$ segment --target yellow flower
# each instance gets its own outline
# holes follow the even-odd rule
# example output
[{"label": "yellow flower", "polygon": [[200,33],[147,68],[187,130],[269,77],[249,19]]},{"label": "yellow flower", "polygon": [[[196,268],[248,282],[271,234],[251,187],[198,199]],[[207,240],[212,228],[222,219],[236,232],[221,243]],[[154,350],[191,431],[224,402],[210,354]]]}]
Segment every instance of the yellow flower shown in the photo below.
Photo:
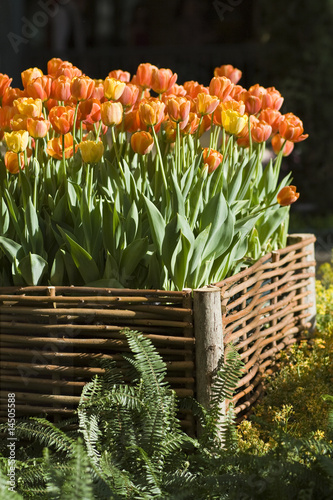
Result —
[{"label": "yellow flower", "polygon": [[25,115],[32,118],[38,118],[42,116],[42,110],[43,102],[40,98],[35,99],[31,98],[23,97],[14,100],[13,105],[17,110],[19,114]]},{"label": "yellow flower", "polygon": [[227,109],[222,111],[222,124],[226,132],[230,134],[237,135],[247,126],[248,120],[247,115],[242,115],[238,112],[231,109]]},{"label": "yellow flower", "polygon": [[95,163],[99,162],[103,155],[104,151],[104,146],[102,142],[100,141],[96,143],[95,141],[88,140],[80,143],[79,146],[81,153],[82,158],[85,163]]},{"label": "yellow flower", "polygon": [[23,151],[27,148],[29,137],[29,135],[27,131],[23,130],[17,130],[19,131],[14,131],[10,133],[5,133],[4,137],[7,145],[8,149],[15,153],[19,153]]}]

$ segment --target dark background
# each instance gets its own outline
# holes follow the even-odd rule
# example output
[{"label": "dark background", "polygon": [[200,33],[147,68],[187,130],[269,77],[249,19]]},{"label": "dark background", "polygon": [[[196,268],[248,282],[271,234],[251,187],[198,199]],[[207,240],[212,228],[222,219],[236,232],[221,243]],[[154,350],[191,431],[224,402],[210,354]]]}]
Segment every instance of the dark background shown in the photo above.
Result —
[{"label": "dark background", "polygon": [[20,72],[35,65],[46,72],[46,62],[53,57],[60,57],[71,62],[93,78],[105,78],[111,69],[122,69],[134,73],[141,62],[149,62],[160,67],[168,67],[178,73],[178,83],[193,79],[208,86],[215,67],[230,63],[243,71],[241,83],[245,88],[257,82],[264,86],[275,86],[286,99],[281,112],[293,112],[303,120],[305,132],[310,134],[309,140],[296,145],[294,153],[283,162],[285,170],[292,169],[294,176],[293,182],[301,193],[300,201],[292,209],[300,214],[300,221],[306,225],[318,215],[319,224],[333,226],[332,188],[333,184],[333,62],[332,45],[333,23],[333,2],[329,0],[318,2],[311,0],[281,0],[275,3],[264,0],[171,0],[165,1],[147,0],[0,0],[0,71],[14,77],[13,86],[21,87]]}]

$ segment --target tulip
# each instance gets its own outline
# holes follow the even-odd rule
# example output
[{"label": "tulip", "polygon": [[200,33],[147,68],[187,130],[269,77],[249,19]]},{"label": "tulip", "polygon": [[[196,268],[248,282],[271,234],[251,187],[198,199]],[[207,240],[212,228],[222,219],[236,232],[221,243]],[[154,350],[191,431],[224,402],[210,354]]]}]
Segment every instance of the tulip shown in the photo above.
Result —
[{"label": "tulip", "polygon": [[263,109],[266,109],[267,107],[271,108],[275,110],[279,110],[281,107],[283,103],[284,99],[281,95],[280,92],[275,89],[275,87],[270,87],[265,90],[267,90],[267,94],[263,96],[263,100],[262,105]]},{"label": "tulip", "polygon": [[48,61],[47,66],[48,75],[52,77],[56,77],[56,74],[59,68],[64,62],[62,59],[58,58],[52,58],[52,59]]},{"label": "tulip", "polygon": [[212,96],[208,94],[203,93],[199,93],[197,96],[196,101],[196,110],[199,116],[207,115],[212,113],[215,110],[219,103],[219,99],[215,96]]},{"label": "tulip", "polygon": [[[62,137],[58,137],[52,139],[48,141],[46,151],[48,155],[58,160],[62,160],[63,156]],[[64,155],[66,159],[73,156],[73,137],[71,133],[64,134],[64,142],[65,148]],[[76,148],[77,150],[77,145]]]},{"label": "tulip", "polygon": [[25,88],[36,78],[43,76],[43,72],[38,68],[34,67],[35,68],[30,68],[26,70],[21,73],[21,77],[23,85],[24,89]]},{"label": "tulip", "polygon": [[27,118],[27,130],[30,136],[36,139],[37,138],[42,138],[46,136],[49,130],[51,124],[49,120],[45,120],[44,118],[33,119],[35,118]]},{"label": "tulip", "polygon": [[186,98],[182,97],[171,97],[167,99],[166,105],[166,109],[171,120],[178,122],[183,122],[185,127],[186,126],[189,116],[191,104]]},{"label": "tulip", "polygon": [[51,92],[50,97],[58,101],[68,101],[71,96],[71,79],[63,75],[58,77],[52,82],[51,88]]},{"label": "tulip", "polygon": [[6,168],[10,173],[14,174],[18,173],[20,168],[23,169],[24,167],[24,153],[20,153],[20,166],[19,168],[18,154],[13,152],[14,151],[7,151],[5,154],[4,160]]},{"label": "tulip", "polygon": [[128,83],[129,84],[126,84],[121,95],[117,100],[119,102],[126,108],[130,108],[133,107],[138,98],[139,94],[139,87],[136,85]]},{"label": "tulip", "polygon": [[263,120],[267,123],[272,127],[272,132],[273,134],[277,132],[279,128],[280,123],[282,119],[282,115],[279,111],[275,109],[267,108],[268,109],[264,109],[260,112],[259,119],[259,120]]},{"label": "tulip", "polygon": [[183,135],[190,134],[194,134],[197,130],[199,126],[199,122],[200,122],[199,118],[196,113],[190,112],[189,115],[189,117],[187,125],[182,129],[182,133]]},{"label": "tulip", "polygon": [[10,133],[5,133],[4,136],[8,149],[15,153],[19,153],[23,151],[27,148],[29,139],[29,135],[27,131],[23,130],[18,130],[20,131],[14,131]]},{"label": "tulip", "polygon": [[29,118],[25,115],[17,114],[16,113],[10,121],[10,128],[12,131],[27,130],[27,120]]},{"label": "tulip", "polygon": [[72,96],[79,101],[85,100],[90,98],[92,94],[95,87],[95,81],[90,78],[86,76],[79,76],[73,78],[71,82],[70,88]]},{"label": "tulip", "polygon": [[154,140],[150,133],[148,132],[143,131],[139,131],[134,133],[131,137],[131,146],[134,152],[139,154],[141,155],[145,155],[149,153],[152,149],[154,144]]},{"label": "tulip", "polygon": [[158,70],[159,69],[155,66],[149,63],[143,63],[138,66],[135,76],[135,84],[138,85],[144,89],[149,89],[151,88],[152,80],[152,73],[153,69]]},{"label": "tulip", "polygon": [[154,68],[152,69],[151,86],[152,90],[158,94],[168,91],[175,83],[177,79],[178,75],[174,73],[169,69],[161,68],[162,69]]},{"label": "tulip", "polygon": [[194,99],[196,98],[199,93],[202,93],[209,94],[209,89],[207,88],[195,81],[188,81],[183,84],[183,86],[188,96]]},{"label": "tulip", "polygon": [[12,81],[12,78],[9,78],[8,75],[0,73],[0,99],[2,98],[6,90],[10,85]]},{"label": "tulip", "polygon": [[59,134],[64,135],[68,133],[73,127],[74,117],[75,111],[73,107],[67,106],[54,106],[49,113],[49,119],[55,132]]},{"label": "tulip", "polygon": [[237,136],[247,127],[248,123],[248,119],[247,115],[242,115],[238,112],[231,109],[227,109],[222,111],[221,115],[222,119],[222,125],[226,132]]},{"label": "tulip", "polygon": [[121,81],[117,80],[114,78],[107,77],[104,81],[104,94],[107,99],[110,99],[116,101],[119,99],[123,92],[126,86],[126,83]]},{"label": "tulip", "polygon": [[237,112],[240,115],[244,115],[245,111],[245,106],[243,102],[244,101],[237,101],[232,99],[228,99],[222,103],[219,103],[214,113],[214,124],[219,126],[222,127],[222,115],[223,111],[230,110]]},{"label": "tulip", "polygon": [[219,152],[213,149],[209,148],[204,148],[203,150],[203,154],[204,168],[208,168],[208,173],[211,173],[216,170],[216,169],[221,163],[223,159],[223,155]]},{"label": "tulip", "polygon": [[177,131],[175,127],[175,122],[170,121],[166,121],[168,122],[165,122],[164,127],[165,139],[167,142],[172,144],[175,143],[177,135]]},{"label": "tulip", "polygon": [[141,101],[139,107],[139,112],[140,120],[147,126],[154,126],[161,123],[164,118],[165,114],[165,104],[158,99],[154,98],[149,98],[149,99]]},{"label": "tulip", "polygon": [[42,109],[43,105],[42,100],[38,98],[36,99],[24,97],[23,98],[19,98],[14,101],[13,104],[19,114],[25,115],[34,118],[39,118],[42,114]]},{"label": "tulip", "polygon": [[13,118],[17,113],[17,111],[15,107],[11,106],[2,106],[4,107],[0,107],[0,129],[4,130],[9,131],[11,130],[10,123]]},{"label": "tulip", "polygon": [[108,101],[101,104],[101,119],[104,125],[108,126],[118,125],[122,122],[123,116],[123,108],[121,103],[117,102],[112,102]]},{"label": "tulip", "polygon": [[35,78],[32,82],[27,85],[26,90],[27,95],[32,98],[37,99],[41,99],[44,103],[50,96],[51,92],[52,78],[47,75],[43,75],[43,76]]},{"label": "tulip", "polygon": [[18,88],[7,87],[3,95],[2,100],[2,106],[12,106],[14,101],[15,100],[22,97],[27,97],[26,92],[25,90],[22,90]]},{"label": "tulip", "polygon": [[123,114],[123,131],[126,131],[132,133],[145,128],[145,125],[141,123],[138,108],[134,107],[134,108],[128,111]]},{"label": "tulip", "polygon": [[222,102],[226,100],[232,90],[233,86],[233,85],[229,78],[225,77],[226,76],[222,76],[220,77],[213,77],[210,82],[209,89],[209,91],[210,95],[217,96]]},{"label": "tulip", "polygon": [[183,85],[178,85],[176,82],[168,91],[164,92],[162,97],[162,99],[164,95],[166,97],[171,96],[178,97],[182,97],[186,96],[187,93]]},{"label": "tulip", "polygon": [[293,142],[299,142],[305,140],[308,136],[308,134],[303,134],[304,129],[303,128],[303,124],[301,120],[296,116],[292,113],[288,113],[285,115],[283,115],[279,128],[279,133],[283,139],[289,140]]},{"label": "tulip", "polygon": [[[271,142],[272,148],[274,152],[276,155],[280,153],[282,146],[283,150],[282,155],[285,156],[289,156],[293,150],[294,148],[294,143],[290,141],[284,139],[279,135],[281,134],[277,134],[272,137]],[[284,147],[283,147],[284,142],[285,143]]]},{"label": "tulip", "polygon": [[296,202],[300,195],[300,194],[296,192],[296,186],[287,186],[281,189],[278,194],[277,197],[277,201],[280,205],[281,206],[288,206],[295,202]]},{"label": "tulip", "polygon": [[56,72],[55,77],[57,78],[61,76],[65,76],[71,80],[75,77],[81,76],[82,75],[82,71],[71,63],[67,61],[64,61],[58,68]]},{"label": "tulip", "polygon": [[100,141],[97,142],[89,140],[85,140],[87,141],[80,142],[78,146],[81,152],[82,158],[85,163],[98,163],[101,159],[104,153],[104,144]]},{"label": "tulip", "polygon": [[260,120],[257,125],[252,128],[254,129],[251,129],[251,135],[254,142],[259,143],[265,142],[268,140],[272,133],[272,127],[264,121]]},{"label": "tulip", "polygon": [[90,98],[90,99],[79,102],[77,121],[85,124],[90,123],[88,124],[93,124],[101,120],[101,104],[99,100],[94,98]]},{"label": "tulip", "polygon": [[104,95],[104,80],[100,79],[94,79],[95,85],[91,98],[96,99],[97,99],[101,102],[105,102],[106,99]]},{"label": "tulip", "polygon": [[260,97],[252,94],[248,91],[245,92],[241,94],[241,99],[244,101],[246,112],[251,115],[256,115],[260,111],[262,106],[262,102]]},{"label": "tulip", "polygon": [[109,72],[108,77],[113,78],[120,81],[127,83],[130,81],[130,74],[129,72],[118,69],[119,70],[111,70],[113,71]]},{"label": "tulip", "polygon": [[229,64],[227,65],[223,65],[214,69],[214,77],[226,77],[231,80],[232,84],[237,84],[239,80],[240,80],[242,75],[242,71],[236,68]]}]

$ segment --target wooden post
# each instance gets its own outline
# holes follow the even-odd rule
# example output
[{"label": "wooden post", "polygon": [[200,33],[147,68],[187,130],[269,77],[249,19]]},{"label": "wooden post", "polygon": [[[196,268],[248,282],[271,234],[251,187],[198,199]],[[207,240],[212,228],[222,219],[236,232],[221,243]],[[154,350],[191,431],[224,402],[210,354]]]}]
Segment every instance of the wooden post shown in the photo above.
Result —
[{"label": "wooden post", "polygon": [[[305,246],[304,250],[309,251],[308,255],[303,259],[309,262],[309,267],[305,270],[313,275],[308,279],[308,285],[303,289],[311,293],[304,299],[306,303],[310,303],[309,304],[308,310],[309,316],[305,321],[311,323],[309,330],[312,334],[314,332],[316,324],[316,289],[315,285],[316,281],[315,272],[315,250],[314,241]],[[288,245],[296,244],[309,238],[312,234],[293,234],[288,236]]]},{"label": "wooden post", "polygon": [[219,361],[224,353],[221,300],[221,289],[212,285],[204,288],[193,290],[194,319],[194,331],[196,351],[196,381],[197,399],[199,403],[208,409],[210,401],[212,380],[215,374]]}]

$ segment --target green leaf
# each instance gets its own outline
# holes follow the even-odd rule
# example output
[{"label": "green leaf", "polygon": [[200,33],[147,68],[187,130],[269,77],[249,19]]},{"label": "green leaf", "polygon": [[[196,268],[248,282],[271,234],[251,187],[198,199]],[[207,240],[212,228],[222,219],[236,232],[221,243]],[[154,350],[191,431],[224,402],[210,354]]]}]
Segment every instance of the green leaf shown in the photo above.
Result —
[{"label": "green leaf", "polygon": [[124,250],[121,258],[120,265],[122,275],[126,281],[131,278],[134,271],[147,252],[148,246],[148,237],[143,238],[132,241]]},{"label": "green leaf", "polygon": [[207,242],[202,257],[204,259],[209,259],[214,254],[218,257],[229,245],[233,237],[234,225],[234,217],[226,201],[222,192],[220,192],[211,199],[206,206],[201,215],[200,222],[200,228],[202,229],[206,228],[211,223],[211,228]]},{"label": "green leaf", "polygon": [[172,171],[171,178],[171,188],[173,197],[172,199],[173,205],[173,209],[174,213],[177,213],[183,216],[185,216],[185,201],[178,184],[177,178],[175,173],[173,172]]},{"label": "green leaf", "polygon": [[61,227],[57,225],[58,230],[62,236],[65,243],[77,268],[85,283],[87,283],[98,280],[100,276],[98,268],[95,262],[90,254],[82,247],[69,236]]},{"label": "green leaf", "polygon": [[55,255],[52,266],[50,274],[50,283],[55,286],[64,285],[65,265],[63,256],[63,252],[59,249],[58,249]]},{"label": "green leaf", "polygon": [[9,222],[10,222],[8,210],[7,206],[3,198],[1,198],[0,215],[0,234],[3,235],[7,233],[9,226]]},{"label": "green leaf", "polygon": [[137,232],[139,224],[139,216],[137,207],[135,202],[134,200],[129,211],[126,218],[126,236],[127,242],[131,242],[135,239]]},{"label": "green leaf", "polygon": [[42,256],[44,252],[43,237],[40,229],[38,217],[37,212],[30,198],[29,197],[25,211],[25,219],[27,240],[30,244],[33,252]]},{"label": "green leaf", "polygon": [[36,286],[40,284],[48,265],[46,261],[39,255],[30,253],[19,261],[18,268],[27,285]]},{"label": "green leaf", "polygon": [[149,223],[152,240],[156,248],[160,255],[162,254],[162,248],[165,232],[165,221],[160,212],[157,208],[147,197],[143,195],[144,200],[146,207]]},{"label": "green leaf", "polygon": [[189,266],[189,272],[190,274],[194,272],[199,265],[201,263],[202,259],[203,250],[206,244],[211,228],[211,224],[209,224],[204,230],[200,232],[198,236],[196,238],[193,244],[193,250],[192,255]]},{"label": "green leaf", "polygon": [[257,225],[258,236],[261,244],[263,247],[270,237],[279,227],[288,215],[289,211],[289,206],[285,207],[277,206],[275,210],[271,208],[267,214],[265,222],[258,224]]},{"label": "green leaf", "polygon": [[15,258],[20,258],[20,253],[22,257],[22,254],[23,250],[21,245],[14,241],[10,239],[3,236],[0,236],[0,247],[2,251],[3,251],[10,261],[12,264]]}]

